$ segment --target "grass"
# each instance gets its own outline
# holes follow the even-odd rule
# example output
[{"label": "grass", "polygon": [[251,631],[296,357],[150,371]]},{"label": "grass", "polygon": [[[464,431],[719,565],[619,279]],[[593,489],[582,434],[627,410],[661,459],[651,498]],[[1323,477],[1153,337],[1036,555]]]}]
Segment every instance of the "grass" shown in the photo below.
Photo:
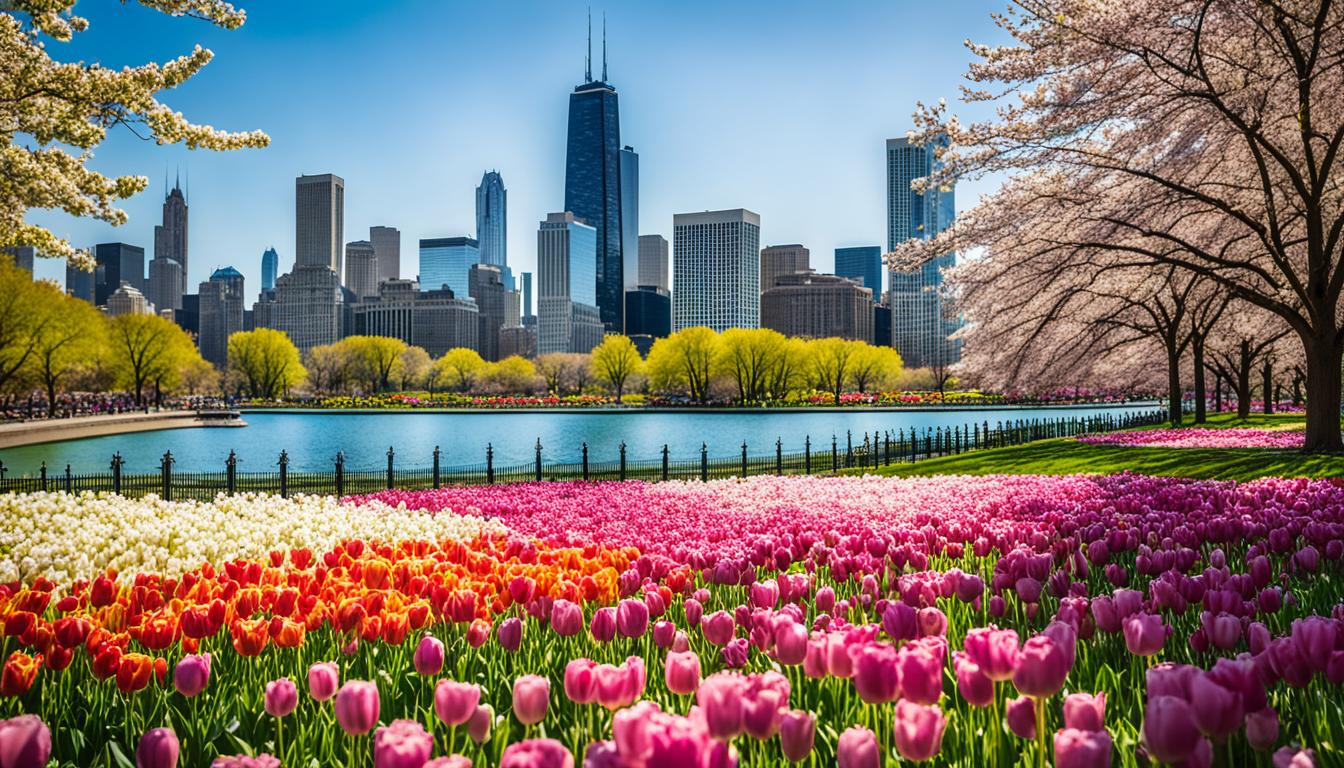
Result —
[{"label": "grass", "polygon": [[[1318,478],[1344,475],[1344,455],[1310,455],[1288,450],[1254,449],[1182,449],[1089,445],[1070,439],[1055,439],[1018,446],[967,453],[908,464],[900,464],[867,471],[890,476],[918,476],[960,474],[1043,474],[1116,473],[1124,471],[1151,475],[1243,481],[1269,476]],[[1210,418],[1207,428],[1301,428],[1305,419],[1300,415],[1252,415],[1248,420],[1237,420],[1234,414],[1220,414]]]}]

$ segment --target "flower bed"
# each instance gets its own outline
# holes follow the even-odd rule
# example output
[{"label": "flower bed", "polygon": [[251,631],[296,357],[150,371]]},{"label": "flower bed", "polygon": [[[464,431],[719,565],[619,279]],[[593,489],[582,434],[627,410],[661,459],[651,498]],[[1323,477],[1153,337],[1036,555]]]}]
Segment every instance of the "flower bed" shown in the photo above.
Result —
[{"label": "flower bed", "polygon": [[1203,428],[1176,428],[1117,432],[1083,435],[1076,438],[1079,442],[1093,445],[1154,447],[1169,448],[1208,448],[1213,449],[1244,448],[1299,449],[1303,444],[1303,433],[1299,431],[1255,429],[1251,428],[1208,429]]},{"label": "flower bed", "polygon": [[0,565],[15,579],[0,589],[8,657],[0,673],[0,703],[14,719],[0,725],[0,762],[15,749],[63,765],[245,765],[508,766],[774,766],[797,760],[855,768],[905,760],[966,765],[1138,766],[1153,763],[1246,765],[1278,760],[1344,759],[1333,745],[1344,674],[1344,481],[1271,480],[1239,484],[1122,475],[1094,477],[772,478],[704,483],[552,483],[387,493],[347,500],[222,499],[208,504],[121,501],[54,494],[0,499]]}]

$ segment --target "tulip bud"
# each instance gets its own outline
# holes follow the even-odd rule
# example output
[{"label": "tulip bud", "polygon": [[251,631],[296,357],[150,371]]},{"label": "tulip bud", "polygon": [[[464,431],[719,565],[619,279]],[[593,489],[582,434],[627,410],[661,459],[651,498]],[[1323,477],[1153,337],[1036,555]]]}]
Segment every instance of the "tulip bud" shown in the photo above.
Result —
[{"label": "tulip bud", "polygon": [[782,751],[787,759],[793,762],[801,762],[810,755],[814,747],[816,724],[816,716],[801,710],[789,710],[780,715],[779,732]]},{"label": "tulip bud", "polygon": [[1195,719],[1193,710],[1185,700],[1171,696],[1157,696],[1149,699],[1142,728],[1142,740],[1149,753],[1160,762],[1173,764],[1182,762],[1193,753],[1201,738]]},{"label": "tulip bud", "polygon": [[15,717],[0,722],[0,764],[8,768],[44,768],[49,760],[52,748],[50,730],[38,716],[29,714]]},{"label": "tulip bud", "polygon": [[535,675],[525,675],[516,680],[513,687],[513,708],[515,716],[523,725],[533,725],[542,721],[547,713],[550,683],[546,678]]},{"label": "tulip bud", "polygon": [[448,726],[457,726],[466,723],[478,705],[480,697],[480,690],[478,685],[447,680],[439,680],[435,688],[434,697],[434,706],[438,718]]},{"label": "tulip bud", "polygon": [[422,768],[429,759],[433,749],[433,738],[418,721],[399,719],[394,721],[388,726],[380,727],[375,734],[373,754],[374,758],[374,768]]},{"label": "tulip bud", "polygon": [[1036,738],[1035,701],[1023,695],[1008,702],[1005,712],[1005,721],[1010,731],[1021,739],[1032,740]]},{"label": "tulip bud", "polygon": [[210,675],[210,654],[202,655],[188,655],[183,657],[174,668],[174,686],[179,693],[188,698],[196,696],[204,690],[208,683]]},{"label": "tulip bud", "polygon": [[420,641],[413,655],[413,665],[419,675],[428,676],[438,675],[443,665],[445,656],[445,649],[443,643],[431,635],[426,634]]},{"label": "tulip bud", "polygon": [[497,638],[500,645],[504,650],[512,653],[517,651],[521,644],[523,633],[523,623],[517,616],[504,619],[499,625],[496,631]]},{"label": "tulip bud", "polygon": [[882,759],[875,735],[865,727],[853,726],[842,733],[837,744],[837,768],[880,768]]},{"label": "tulip bud", "polygon": [[1095,694],[1079,693],[1072,694],[1065,698],[1063,709],[1063,717],[1065,729],[1084,731],[1105,731],[1105,707],[1106,699],[1105,692]]},{"label": "tulip bud", "polygon": [[270,682],[266,685],[264,695],[264,706],[267,713],[278,718],[282,718],[293,712],[298,702],[297,688],[289,678],[282,678]]},{"label": "tulip bud", "polygon": [[135,754],[136,762],[136,768],[176,768],[178,761],[180,748],[178,739],[172,730],[168,728],[161,727],[148,731],[141,737]]},{"label": "tulip bud", "polygon": [[480,745],[489,739],[490,733],[494,720],[494,711],[487,703],[478,706],[469,719],[467,725],[468,734],[474,743]]},{"label": "tulip bud", "polygon": [[1108,731],[1066,728],[1056,732],[1054,736],[1055,768],[1110,768],[1112,755],[1112,740]]},{"label": "tulip bud", "polygon": [[380,708],[379,693],[375,683],[355,680],[346,682],[336,694],[334,708],[337,721],[346,733],[355,736],[367,733],[376,725]]},{"label": "tulip bud", "polygon": [[693,652],[678,653],[674,651],[668,654],[665,664],[665,682],[668,689],[674,693],[681,695],[690,695],[695,692],[700,683],[701,669],[699,657]]}]

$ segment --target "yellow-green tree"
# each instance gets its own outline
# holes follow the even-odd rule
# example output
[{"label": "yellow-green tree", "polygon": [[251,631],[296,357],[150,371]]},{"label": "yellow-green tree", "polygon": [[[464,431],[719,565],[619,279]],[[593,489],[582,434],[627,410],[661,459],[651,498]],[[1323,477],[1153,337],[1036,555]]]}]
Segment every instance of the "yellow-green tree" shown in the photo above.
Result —
[{"label": "yellow-green tree", "polygon": [[0,391],[8,390],[19,376],[31,371],[31,359],[44,333],[45,326],[54,316],[44,305],[43,290],[26,271],[14,265],[11,259],[0,258]]},{"label": "yellow-green tree", "polygon": [[851,360],[851,380],[856,391],[864,393],[870,389],[880,389],[894,380],[900,375],[902,368],[902,360],[896,350],[890,347],[870,345],[862,342],[855,342],[862,345]]},{"label": "yellow-green tree", "polygon": [[[94,217],[118,226],[128,218],[115,204],[147,188],[146,176],[107,177],[85,166],[112,126],[131,126],[138,137],[162,144],[183,143],[189,149],[223,150],[265,146],[270,140],[260,132],[226,134],[209,126],[190,124],[179,112],[157,100],[157,93],[182,85],[210,61],[214,54],[200,47],[162,64],[109,68],[97,63],[55,61],[49,53],[89,27],[87,19],[74,14],[75,0],[6,0],[0,6],[0,131],[3,141],[0,179],[0,246],[32,245],[44,256],[68,258],[78,266],[92,269],[92,257],[44,227],[24,221],[28,209],[60,209],[72,215]],[[222,0],[140,0],[140,5],[173,15],[204,19],[227,30],[243,25],[245,13]]]},{"label": "yellow-green tree", "polygon": [[591,351],[590,368],[593,375],[614,391],[617,403],[621,403],[625,386],[630,377],[639,373],[643,366],[643,362],[632,341],[626,335],[612,334],[606,336],[601,343]]},{"label": "yellow-green tree", "polygon": [[67,380],[88,367],[100,348],[107,343],[107,322],[90,303],[65,295],[51,283],[39,282],[33,287],[39,297],[35,308],[46,316],[42,321],[40,331],[35,337],[36,344],[30,357],[35,378],[40,382],[47,394],[49,416],[55,416],[57,394],[64,390]]},{"label": "yellow-green tree", "polygon": [[681,330],[655,342],[649,353],[646,363],[651,385],[655,390],[683,392],[697,402],[703,403],[707,401],[720,341],[718,334],[708,327],[698,326]]},{"label": "yellow-green tree", "polygon": [[306,386],[311,391],[318,394],[336,393],[345,391],[350,382],[355,365],[353,351],[340,342],[312,347],[304,357],[304,366],[307,372]]},{"label": "yellow-green tree", "polygon": [[112,318],[109,324],[109,337],[113,364],[118,383],[134,394],[136,405],[143,405],[145,387],[153,385],[156,391],[156,402],[160,402],[163,391],[173,386],[182,369],[198,354],[189,336],[175,323],[156,315],[127,314]]},{"label": "yellow-green tree", "polygon": [[855,359],[865,345],[861,342],[835,338],[826,338],[809,341],[809,367],[812,381],[817,389],[832,393],[835,405],[839,405],[841,396],[852,379]]},{"label": "yellow-green tree", "polygon": [[410,346],[401,352],[397,366],[399,389],[403,392],[421,388],[426,385],[426,380],[429,372],[433,367],[433,362],[428,354],[423,348],[416,346]]},{"label": "yellow-green tree", "polygon": [[435,364],[439,372],[439,377],[450,386],[463,393],[471,391],[475,387],[486,372],[488,363],[474,349],[459,347],[448,350]]},{"label": "yellow-green tree", "polygon": [[227,348],[227,370],[244,383],[250,397],[272,399],[283,395],[304,380],[306,372],[301,362],[298,349],[284,332],[266,328],[259,328],[251,331],[233,333],[229,338]]},{"label": "yellow-green tree", "polygon": [[338,343],[349,349],[355,362],[355,375],[364,385],[366,393],[373,394],[386,390],[396,376],[401,354],[407,349],[407,344],[400,339],[382,336],[365,336],[349,336]]},{"label": "yellow-green tree", "polygon": [[724,331],[720,336],[717,355],[715,361],[715,371],[731,380],[737,386],[739,403],[762,402],[775,394],[772,388],[777,367],[781,364],[780,358],[788,351],[787,338],[778,332],[770,329],[756,329],[735,328]]},{"label": "yellow-green tree", "polygon": [[567,355],[563,353],[553,353],[540,354],[534,362],[537,373],[543,380],[547,393],[554,395],[560,394],[563,381],[567,368]]},{"label": "yellow-green tree", "polygon": [[809,358],[809,349],[806,340],[799,338],[787,337],[784,342],[778,355],[768,370],[769,392],[773,399],[782,400],[805,384]]},{"label": "yellow-green tree", "polygon": [[488,370],[487,377],[491,384],[501,392],[511,394],[524,394],[534,391],[538,379],[535,367],[531,361],[517,355],[513,355],[495,363],[488,364]]},{"label": "yellow-green tree", "polygon": [[209,362],[198,356],[195,360],[190,360],[182,370],[179,390],[188,395],[201,395],[221,392],[222,378],[218,369]]}]

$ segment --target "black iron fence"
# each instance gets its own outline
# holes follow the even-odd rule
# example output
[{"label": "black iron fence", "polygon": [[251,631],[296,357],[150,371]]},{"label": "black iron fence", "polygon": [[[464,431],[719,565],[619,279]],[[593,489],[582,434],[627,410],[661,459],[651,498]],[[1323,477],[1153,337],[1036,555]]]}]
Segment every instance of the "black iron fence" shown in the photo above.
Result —
[{"label": "black iron fence", "polygon": [[805,436],[803,451],[785,451],[779,438],[769,454],[754,453],[745,441],[737,457],[711,457],[705,444],[692,457],[673,456],[666,444],[654,458],[629,458],[625,443],[620,443],[616,456],[597,457],[582,443],[579,462],[546,463],[544,446],[537,440],[533,461],[521,464],[496,465],[492,445],[486,447],[483,463],[443,467],[441,450],[436,446],[430,467],[402,468],[392,447],[387,450],[385,469],[348,471],[343,453],[336,454],[328,471],[291,471],[287,451],[280,451],[274,472],[241,472],[232,450],[221,471],[177,471],[172,453],[161,456],[159,472],[123,473],[124,458],[116,453],[105,472],[75,474],[69,465],[53,473],[44,462],[35,474],[16,475],[0,461],[0,493],[49,491],[110,492],[133,498],[155,493],[165,499],[210,499],[221,493],[321,494],[350,495],[393,489],[422,489],[453,485],[578,480],[701,480],[769,474],[835,474],[845,470],[868,469],[979,450],[1018,445],[1034,441],[1164,423],[1165,411],[1149,412],[983,423],[915,430],[852,432],[817,441]]}]

